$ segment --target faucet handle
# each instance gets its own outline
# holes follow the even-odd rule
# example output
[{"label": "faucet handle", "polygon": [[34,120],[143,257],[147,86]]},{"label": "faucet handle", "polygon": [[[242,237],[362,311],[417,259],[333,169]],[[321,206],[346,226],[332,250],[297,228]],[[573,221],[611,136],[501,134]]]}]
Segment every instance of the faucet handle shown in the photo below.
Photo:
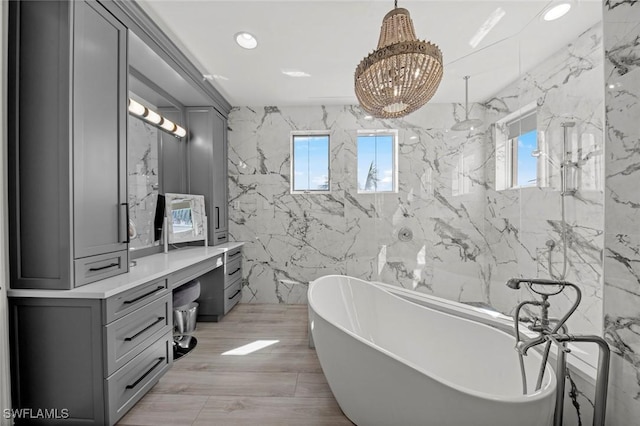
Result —
[{"label": "faucet handle", "polygon": [[571,353],[571,349],[567,347],[564,343],[559,342],[556,338],[554,334],[549,334],[545,336],[546,340],[550,341],[554,343],[565,353]]}]

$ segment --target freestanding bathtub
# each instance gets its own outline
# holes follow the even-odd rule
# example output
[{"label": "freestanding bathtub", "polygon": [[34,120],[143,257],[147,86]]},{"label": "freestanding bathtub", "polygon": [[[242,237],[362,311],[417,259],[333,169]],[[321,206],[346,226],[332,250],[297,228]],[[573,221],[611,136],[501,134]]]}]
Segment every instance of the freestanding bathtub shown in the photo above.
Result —
[{"label": "freestanding bathtub", "polygon": [[[522,382],[517,354],[514,349],[515,341],[512,336],[489,326],[415,304],[394,295],[375,284],[351,277],[334,275],[322,277],[311,283],[308,292],[310,327],[321,366],[333,393],[345,415],[358,426],[378,425],[491,426],[539,426],[552,424],[555,399],[555,379],[551,366],[547,366],[541,389],[522,395]],[[535,383],[541,361],[540,353],[530,350],[524,360],[529,384]]]}]

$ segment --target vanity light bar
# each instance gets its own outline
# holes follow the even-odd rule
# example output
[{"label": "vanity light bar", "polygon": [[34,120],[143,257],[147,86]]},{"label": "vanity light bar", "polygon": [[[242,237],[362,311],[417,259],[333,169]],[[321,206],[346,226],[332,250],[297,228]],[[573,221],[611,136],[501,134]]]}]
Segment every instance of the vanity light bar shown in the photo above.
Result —
[{"label": "vanity light bar", "polygon": [[133,99],[129,98],[128,111],[132,114],[141,118],[150,123],[155,125],[168,132],[180,138],[186,136],[186,130],[180,126],[146,107]]}]

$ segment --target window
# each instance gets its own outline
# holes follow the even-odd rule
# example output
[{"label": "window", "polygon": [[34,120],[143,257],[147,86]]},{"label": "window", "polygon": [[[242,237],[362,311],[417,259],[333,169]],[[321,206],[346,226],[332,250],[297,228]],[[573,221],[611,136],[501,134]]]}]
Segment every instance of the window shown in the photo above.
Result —
[{"label": "window", "polygon": [[292,132],[291,139],[291,153],[292,159],[291,163],[292,167],[291,176],[291,193],[329,192],[330,188],[329,145],[329,135],[325,133],[306,132],[298,134]]},{"label": "window", "polygon": [[533,186],[543,186],[544,174],[540,168],[546,166],[538,161],[541,154],[539,146],[535,105],[524,108],[496,123],[496,189],[502,189]]},{"label": "window", "polygon": [[536,186],[538,177],[537,166],[540,153],[537,148],[536,112],[534,111],[527,115],[509,123],[508,124],[508,132],[509,144],[511,148],[511,156],[512,172],[511,187],[515,187]]},{"label": "window", "polygon": [[359,193],[397,192],[397,131],[386,131],[371,131],[359,132],[357,139],[357,185]]}]

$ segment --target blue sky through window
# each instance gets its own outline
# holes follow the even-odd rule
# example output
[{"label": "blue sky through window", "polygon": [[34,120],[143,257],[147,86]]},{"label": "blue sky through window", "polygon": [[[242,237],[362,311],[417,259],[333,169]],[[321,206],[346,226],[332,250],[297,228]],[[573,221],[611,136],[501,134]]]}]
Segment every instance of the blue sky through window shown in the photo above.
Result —
[{"label": "blue sky through window", "polygon": [[325,191],[329,190],[329,135],[293,135],[293,191]]},{"label": "blue sky through window", "polygon": [[532,156],[532,152],[537,149],[537,133],[535,129],[519,136],[517,141],[518,145],[517,152],[517,186],[535,186],[537,183],[537,157]]},{"label": "blue sky through window", "polygon": [[381,135],[359,135],[357,145],[357,184],[359,192],[391,192],[395,190],[394,183],[394,135],[383,134]]}]

